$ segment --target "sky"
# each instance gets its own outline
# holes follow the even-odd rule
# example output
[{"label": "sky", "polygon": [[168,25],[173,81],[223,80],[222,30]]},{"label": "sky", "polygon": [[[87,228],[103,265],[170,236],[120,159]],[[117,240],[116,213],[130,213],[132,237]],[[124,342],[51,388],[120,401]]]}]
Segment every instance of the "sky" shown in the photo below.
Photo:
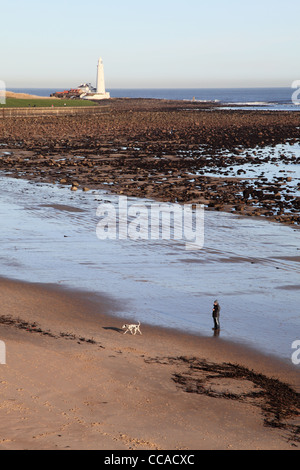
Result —
[{"label": "sky", "polygon": [[300,0],[252,0],[248,2],[239,0],[152,0],[147,2],[139,0],[83,0],[53,0],[46,2],[39,0],[1,0],[0,49],[0,79],[6,83],[7,89],[21,87],[72,88],[84,82],[96,83],[96,70],[98,58],[103,58],[106,88],[186,88],[283,86],[290,87],[293,81],[300,79],[300,35],[299,30]]}]

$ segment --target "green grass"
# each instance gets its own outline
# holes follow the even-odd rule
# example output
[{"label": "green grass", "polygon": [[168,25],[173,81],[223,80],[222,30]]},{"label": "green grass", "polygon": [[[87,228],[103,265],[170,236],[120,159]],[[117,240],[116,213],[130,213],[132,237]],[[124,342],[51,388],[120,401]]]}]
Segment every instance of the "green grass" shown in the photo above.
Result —
[{"label": "green grass", "polygon": [[53,107],[68,107],[94,106],[98,105],[97,104],[88,100],[72,99],[30,99],[8,98],[6,100],[6,104],[0,104],[0,108],[4,108],[27,107]]}]

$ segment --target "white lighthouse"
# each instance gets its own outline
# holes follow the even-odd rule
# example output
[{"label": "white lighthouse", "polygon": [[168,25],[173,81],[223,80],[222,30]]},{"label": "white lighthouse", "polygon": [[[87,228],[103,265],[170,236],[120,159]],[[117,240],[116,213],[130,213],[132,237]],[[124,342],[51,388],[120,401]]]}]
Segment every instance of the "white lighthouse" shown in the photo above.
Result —
[{"label": "white lighthouse", "polygon": [[97,68],[97,94],[101,94],[105,95],[105,87],[104,74],[104,70],[102,58],[99,58]]},{"label": "white lighthouse", "polygon": [[92,100],[96,100],[109,99],[110,97],[110,93],[105,91],[104,69],[103,64],[102,58],[99,58],[97,66],[97,75],[96,92],[89,92],[81,96],[84,99]]}]

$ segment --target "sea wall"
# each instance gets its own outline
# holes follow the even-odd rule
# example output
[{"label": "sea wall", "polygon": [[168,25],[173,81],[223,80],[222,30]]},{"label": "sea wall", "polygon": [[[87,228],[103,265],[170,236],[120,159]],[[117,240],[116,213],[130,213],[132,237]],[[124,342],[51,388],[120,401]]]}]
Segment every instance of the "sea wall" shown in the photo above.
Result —
[{"label": "sea wall", "polygon": [[84,106],[80,107],[36,107],[4,108],[0,109],[0,118],[19,117],[45,116],[62,115],[75,115],[94,114],[103,112],[103,106],[100,107],[96,106]]}]

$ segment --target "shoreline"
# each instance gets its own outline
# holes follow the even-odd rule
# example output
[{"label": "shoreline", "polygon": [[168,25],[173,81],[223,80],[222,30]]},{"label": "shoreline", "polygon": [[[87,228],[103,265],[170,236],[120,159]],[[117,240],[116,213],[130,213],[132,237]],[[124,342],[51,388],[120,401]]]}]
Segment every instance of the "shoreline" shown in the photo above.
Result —
[{"label": "shoreline", "polygon": [[[288,390],[281,394],[281,400],[286,395],[290,415],[282,410],[279,414],[275,402],[271,402],[272,389],[287,384],[299,395],[299,371],[287,363],[219,338],[207,338],[147,325],[141,325],[142,336],[123,335],[122,324],[124,320],[115,315],[120,304],[105,296],[92,296],[56,286],[42,285],[0,279],[1,318],[0,339],[6,343],[7,363],[2,365],[0,387],[2,398],[0,409],[0,449],[46,449],[65,448],[119,450],[140,449],[297,449],[299,428],[295,411],[298,398]],[[228,363],[237,367],[233,374],[227,374]],[[204,374],[209,365],[213,368],[209,375]],[[16,320],[11,324],[4,323],[9,318]],[[257,377],[264,378],[258,386]],[[276,423],[275,415],[280,415],[280,420]],[[199,380],[204,386],[198,390]],[[291,395],[295,401],[291,404]]]},{"label": "shoreline", "polygon": [[[1,365],[0,449],[101,449],[105,450],[252,449],[298,449],[300,444],[299,366],[236,341],[214,336],[208,336],[142,323],[142,335],[124,335],[123,324],[132,320],[122,317],[122,300],[115,295],[95,294],[56,284],[42,284],[0,278],[0,340],[5,342],[7,357],[6,364]],[[241,157],[236,145],[251,148],[298,139],[296,124],[300,124],[299,117],[288,114],[284,117],[268,112],[226,113],[233,120],[228,124],[221,114],[193,111],[193,104],[189,103],[190,110],[187,114],[178,103],[128,99],[111,101],[111,110],[91,119],[69,118],[7,119],[0,123],[1,132],[0,171],[12,172],[9,176],[69,187],[73,190],[108,189],[113,193],[178,203],[203,203],[211,210],[231,212],[241,216],[261,217],[250,207],[255,196],[266,205],[266,221],[273,222],[279,201],[275,196],[281,184],[289,191],[287,177],[280,182],[260,183],[255,193],[240,195],[249,185],[240,178],[198,175],[197,171],[208,165],[207,157],[210,153],[220,167],[230,164],[219,152],[220,147],[233,151],[234,165]],[[288,214],[276,222],[287,223],[296,230],[300,217]],[[287,196],[284,203],[293,213],[299,202]],[[198,154],[199,144],[208,145],[209,153]],[[274,185],[271,202],[264,198]],[[288,151],[284,158],[290,164]],[[191,171],[197,176],[191,181]],[[287,288],[298,288],[289,284]]]},{"label": "shoreline", "polygon": [[[122,301],[117,298],[105,293],[99,293],[70,286],[51,283],[28,281],[20,279],[10,278],[4,276],[0,276],[0,286],[5,285],[24,289],[28,288],[34,290],[39,294],[44,292],[54,296],[59,295],[63,298],[75,299],[84,310],[87,309],[87,317],[78,316],[79,328],[83,327],[83,320],[88,322],[93,326],[99,322],[112,323],[114,328],[123,334],[124,331],[120,329],[124,323],[136,323],[135,319],[122,315]],[[207,333],[195,332],[188,330],[185,331],[179,327],[173,327],[150,323],[143,321],[143,327],[145,327],[150,331],[159,331],[171,337],[185,337],[197,341],[202,341],[208,345],[218,342],[222,351],[235,351],[234,357],[255,357],[255,360],[264,358],[276,368],[289,370],[292,374],[299,371],[299,366],[292,364],[291,358],[279,356],[273,352],[260,349],[254,344],[246,343],[236,338],[221,337],[222,329],[209,335]],[[62,319],[60,316],[52,317],[52,321],[46,320],[41,314],[41,318],[36,311],[34,316],[30,315],[23,318],[21,314],[17,317],[10,317],[10,315],[0,315],[0,326],[2,317],[2,323],[26,329],[27,325],[32,325],[40,321],[45,322],[41,330],[36,332],[48,335],[55,338],[60,334],[56,328]],[[94,335],[85,340],[94,340]],[[80,328],[76,334],[80,336]],[[62,332],[62,336],[70,334]],[[299,378],[299,392],[300,390],[300,376]],[[75,333],[74,339],[78,338]],[[255,367],[256,362],[251,366]],[[35,332],[32,328],[30,332]],[[20,325],[17,324],[20,319]],[[213,319],[211,323],[213,328]],[[23,328],[22,323],[26,326]]]},{"label": "shoreline", "polygon": [[[172,276],[178,295],[174,296],[170,287],[165,287],[159,271],[154,274],[151,262],[148,268],[146,263],[156,245],[141,244],[138,254],[132,243],[116,244],[122,250],[122,258],[115,259],[115,245],[109,241],[103,250],[94,234],[98,218],[90,222],[90,215],[96,212],[99,197],[92,192],[75,196],[64,187],[59,188],[48,183],[36,184],[25,179],[7,182],[2,177],[1,184],[4,199],[3,220],[15,214],[14,200],[19,207],[21,217],[11,223],[22,223],[23,231],[32,237],[31,230],[35,226],[37,214],[42,223],[26,250],[21,232],[11,232],[9,223],[7,234],[4,227],[3,235],[8,237],[8,243],[2,246],[2,255],[6,277],[22,281],[50,283],[91,292],[107,291],[114,297],[115,289],[110,287],[119,281],[118,296],[122,298],[124,312],[135,319],[157,325],[172,326],[181,330],[213,335],[210,316],[211,304],[216,297],[223,297],[224,321],[221,336],[227,339],[250,345],[260,351],[287,359],[291,358],[291,345],[295,338],[295,327],[281,328],[281,323],[287,317],[285,306],[281,305],[280,289],[290,289],[290,308],[296,308],[296,285],[292,274],[284,274],[288,263],[290,273],[298,272],[299,257],[295,255],[295,250],[284,250],[285,238],[289,237],[291,246],[297,243],[297,234],[291,232],[289,227],[277,227],[265,219],[261,223],[234,216],[209,212],[206,216],[206,237],[208,241],[215,227],[219,227],[222,241],[203,247],[201,254],[183,253],[183,258],[175,247],[173,263],[168,259],[169,243],[160,245],[165,275]],[[276,280],[277,286],[274,295],[278,302],[268,303],[264,295],[260,296],[255,285],[250,290],[247,281],[257,272],[265,284],[266,292]],[[283,247],[282,256],[275,255],[271,246],[268,252],[256,241],[259,232],[263,237],[272,234],[277,248]],[[245,305],[244,320],[240,322],[236,296],[240,293],[249,297]],[[231,249],[233,227],[236,233],[235,239],[248,241],[246,250]],[[236,275],[228,277],[227,288],[223,288],[223,273],[233,269]],[[72,246],[79,242],[87,247],[74,257]],[[187,268],[191,278],[182,289],[180,279]],[[31,265],[28,254],[41,253],[40,261]],[[201,279],[201,267],[206,270],[207,282],[203,281],[200,290],[197,279]],[[217,279],[210,261],[218,262],[219,279]],[[118,270],[113,273],[110,268],[116,261],[121,263]],[[79,223],[84,230],[79,232],[72,229]],[[39,239],[47,241],[49,248],[45,249],[45,243],[39,243]],[[105,200],[111,197],[106,193],[100,197]],[[214,292],[214,286],[219,284],[218,293]],[[20,243],[20,250],[15,251],[15,245]],[[137,267],[129,261],[133,256]],[[48,213],[50,205],[56,209]],[[16,241],[11,246],[11,236]],[[270,313],[275,308],[276,316]],[[11,256],[5,255],[12,249]],[[259,296],[254,300],[253,293]],[[79,270],[76,260],[80,261]],[[274,280],[269,283],[269,276]],[[191,291],[193,296],[186,295]],[[237,282],[240,288],[235,288]]]}]

